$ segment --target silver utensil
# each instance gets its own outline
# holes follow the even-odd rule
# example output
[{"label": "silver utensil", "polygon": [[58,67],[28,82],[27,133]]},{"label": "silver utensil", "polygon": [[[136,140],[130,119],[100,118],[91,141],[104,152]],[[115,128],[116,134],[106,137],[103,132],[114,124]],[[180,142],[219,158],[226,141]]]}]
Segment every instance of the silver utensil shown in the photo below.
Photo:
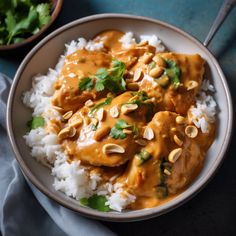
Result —
[{"label": "silver utensil", "polygon": [[235,4],[236,4],[236,0],[224,0],[224,1],[215,20],[212,25],[208,34],[204,42],[203,41],[203,45],[207,47],[211,41],[213,37],[218,30],[221,25],[225,19],[226,17],[232,9]]}]

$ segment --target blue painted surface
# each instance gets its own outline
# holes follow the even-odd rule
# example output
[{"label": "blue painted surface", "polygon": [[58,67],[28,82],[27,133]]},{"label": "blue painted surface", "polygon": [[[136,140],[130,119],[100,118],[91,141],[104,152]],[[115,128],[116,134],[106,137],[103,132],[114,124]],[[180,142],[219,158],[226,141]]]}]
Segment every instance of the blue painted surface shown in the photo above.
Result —
[{"label": "blue painted surface", "polygon": [[[235,217],[236,213],[236,182],[235,171],[236,159],[234,155],[236,148],[234,144],[236,140],[234,135],[231,147],[223,166],[217,175],[204,191],[184,206],[164,216],[151,220],[145,222],[121,224],[115,223],[106,223],[107,226],[121,235],[193,235],[236,235]],[[174,25],[188,32],[201,41],[205,38],[222,3],[222,0],[138,0],[121,0],[117,1],[107,0],[63,0],[65,1],[62,13],[56,23],[51,30],[55,29],[64,24],[81,17],[101,13],[125,13],[145,16],[161,20]],[[222,68],[225,73],[231,89],[234,101],[236,101],[235,90],[236,92],[236,6],[232,11],[211,43],[209,48],[219,61]],[[7,74],[9,76],[13,77],[24,55],[14,55],[6,57],[0,56],[0,72]]]},{"label": "blue painted surface", "polygon": [[[110,12],[117,13],[125,13],[146,16],[165,21],[182,29],[191,34],[201,41],[203,41],[222,3],[222,0],[174,0],[170,1],[164,0],[132,0],[121,0],[117,1],[105,0],[83,0],[79,1],[73,0],[65,0],[64,8],[61,15],[56,24],[53,28],[56,28],[68,22],[87,15]],[[236,59],[236,29],[235,25],[236,21],[236,7],[228,17],[218,33],[213,40],[209,48],[218,59],[224,70],[230,81],[232,76],[236,74],[236,68],[233,64]],[[12,77],[21,61],[23,57],[19,58],[18,54],[10,57],[0,57],[0,71]]]}]

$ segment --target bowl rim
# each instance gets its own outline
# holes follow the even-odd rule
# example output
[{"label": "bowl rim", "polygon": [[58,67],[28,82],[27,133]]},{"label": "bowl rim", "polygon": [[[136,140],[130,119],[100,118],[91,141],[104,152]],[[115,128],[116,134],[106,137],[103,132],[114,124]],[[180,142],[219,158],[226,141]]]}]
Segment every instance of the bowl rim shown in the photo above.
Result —
[{"label": "bowl rim", "polygon": [[16,49],[22,47],[31,43],[32,42],[44,33],[45,33],[48,28],[53,24],[59,15],[61,11],[64,0],[57,0],[57,2],[53,11],[51,15],[51,19],[49,23],[44,26],[35,34],[25,39],[21,42],[7,45],[0,45],[0,52],[4,52]]},{"label": "bowl rim", "polygon": [[[43,193],[49,198],[54,200],[61,205],[82,215],[92,218],[108,221],[123,222],[143,220],[155,217],[166,213],[178,207],[189,200],[196,195],[199,191],[203,189],[212,178],[222,163],[229,145],[232,134],[233,118],[233,109],[231,96],[226,79],[217,61],[212,54],[202,43],[192,36],[184,31],[174,26],[164,22],[147,17],[125,14],[104,13],[106,14],[96,14],[73,21],[59,28],[40,41],[27,55],[19,67],[15,75],[9,94],[7,106],[7,116],[6,116],[8,136],[16,158],[25,176]],[[76,206],[68,201],[50,192],[31,172],[24,162],[24,161],[20,154],[14,137],[12,125],[12,106],[14,99],[14,95],[21,75],[28,63],[37,51],[49,41],[64,31],[84,23],[104,19],[115,19],[113,18],[121,19],[138,20],[157,24],[176,32],[189,39],[194,43],[209,56],[209,59],[216,68],[221,80],[226,96],[228,112],[228,118],[226,134],[217,158],[215,162],[212,165],[208,173],[204,176],[202,178],[197,185],[193,185],[191,191],[188,189],[184,190],[185,196],[181,194],[164,204],[153,208],[145,209],[138,211],[131,211],[125,214],[113,212],[106,213],[97,211],[92,209],[80,206]]]}]

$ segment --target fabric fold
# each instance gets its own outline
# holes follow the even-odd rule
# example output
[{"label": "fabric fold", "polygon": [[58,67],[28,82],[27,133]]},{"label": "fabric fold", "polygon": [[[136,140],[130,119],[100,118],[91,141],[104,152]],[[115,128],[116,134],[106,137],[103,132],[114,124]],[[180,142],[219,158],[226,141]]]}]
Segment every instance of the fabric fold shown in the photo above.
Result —
[{"label": "fabric fold", "polygon": [[74,236],[87,235],[106,236],[115,235],[106,227],[97,221],[88,219],[72,211],[61,206],[48,198],[30,183],[27,183],[19,167],[17,162],[14,158],[6,133],[6,124],[5,122],[6,106],[7,99],[11,83],[11,79],[4,75],[0,74],[0,135],[1,139],[0,144],[0,231],[3,236],[11,236],[22,235],[26,236],[35,235],[33,236],[49,235],[66,236],[64,235]]}]

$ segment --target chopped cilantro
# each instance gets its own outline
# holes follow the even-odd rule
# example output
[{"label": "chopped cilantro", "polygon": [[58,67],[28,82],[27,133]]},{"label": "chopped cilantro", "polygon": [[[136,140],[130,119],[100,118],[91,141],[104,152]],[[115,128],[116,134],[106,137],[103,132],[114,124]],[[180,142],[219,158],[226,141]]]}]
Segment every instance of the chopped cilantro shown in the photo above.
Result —
[{"label": "chopped cilantro", "polygon": [[148,64],[149,68],[152,69],[156,67],[156,62],[152,61],[152,62]]},{"label": "chopped cilantro", "polygon": [[132,130],[135,137],[137,137],[139,134],[139,130],[136,124],[135,123],[132,127]]},{"label": "chopped cilantro", "polygon": [[50,15],[50,5],[46,3],[42,3],[36,6],[36,10],[38,13],[39,26],[40,28],[45,25],[49,22],[51,18]]},{"label": "chopped cilantro", "polygon": [[97,125],[93,124],[91,126],[92,131],[96,131],[97,129],[98,123]]},{"label": "chopped cilantro", "polygon": [[106,212],[110,211],[109,205],[108,207],[106,204],[107,200],[105,196],[99,196],[95,194],[95,195],[92,196],[88,198],[84,198],[80,199],[80,203],[85,206],[87,206],[91,208],[95,209],[99,211]]},{"label": "chopped cilantro", "polygon": [[93,113],[98,109],[103,106],[108,105],[111,103],[112,99],[111,97],[108,97],[105,101],[97,104],[92,108],[88,114],[89,117],[93,117]]},{"label": "chopped cilantro", "polygon": [[113,60],[112,62],[112,66],[110,69],[100,68],[97,72],[95,76],[96,80],[95,87],[96,91],[102,91],[106,89],[114,93],[119,93],[126,90],[126,83],[123,77],[123,76],[125,69],[125,65],[124,63],[117,60]]},{"label": "chopped cilantro", "polygon": [[45,25],[51,20],[50,9],[51,11],[51,1],[44,1],[47,3],[42,3],[38,0],[11,0],[13,1],[7,0],[1,0],[0,3],[0,44],[2,45],[6,44],[7,45],[14,43],[20,42],[32,35],[35,34]]},{"label": "chopped cilantro", "polygon": [[170,172],[172,168],[172,164],[167,161],[166,161],[164,157],[162,157],[159,162],[159,177],[158,184],[156,189],[157,193],[157,197],[160,199],[164,198],[164,197],[168,196],[168,189],[166,184],[167,176],[164,171],[166,169]]},{"label": "chopped cilantro", "polygon": [[149,120],[151,119],[153,115],[153,111],[154,105],[152,101],[147,95],[145,91],[139,91],[137,92],[133,92],[130,94],[134,97],[130,99],[131,100],[126,103],[127,104],[137,104],[138,106],[145,105],[147,109],[146,117],[148,121]]},{"label": "chopped cilantro", "polygon": [[111,71],[113,76],[120,77],[122,77],[126,68],[125,63],[122,62],[117,60],[113,60],[112,63],[112,68],[108,70]]},{"label": "chopped cilantro", "polygon": [[115,139],[123,139],[127,137],[127,136],[123,131],[123,129],[131,127],[131,126],[126,123],[126,121],[121,119],[122,120],[118,120],[113,128],[112,128],[110,132],[110,136]]},{"label": "chopped cilantro", "polygon": [[35,129],[39,127],[43,127],[45,125],[45,121],[43,117],[39,116],[35,116],[37,117],[33,117],[29,122],[28,120],[27,125],[30,129],[31,131],[31,129]]},{"label": "chopped cilantro", "polygon": [[149,152],[144,149],[143,148],[139,154],[137,154],[137,156],[139,160],[139,165],[141,165],[152,157],[152,156]]},{"label": "chopped cilantro", "polygon": [[136,98],[128,102],[130,105],[130,103],[133,104],[137,104],[139,106],[143,104],[147,104],[143,102],[149,99],[149,98],[146,93],[147,92],[141,91],[137,91],[139,92],[132,92],[131,95],[135,97],[136,97]]},{"label": "chopped cilantro", "polygon": [[175,61],[168,59],[166,59],[167,67],[164,72],[164,75],[166,75],[170,78],[171,82],[173,85],[176,90],[179,87],[180,83],[180,78],[181,72],[179,67],[176,63]]},{"label": "chopped cilantro", "polygon": [[93,81],[92,79],[88,77],[84,77],[79,83],[79,89],[82,91],[87,90],[91,90],[93,87]]},{"label": "chopped cilantro", "polygon": [[157,198],[162,199],[168,196],[168,190],[167,186],[157,186],[156,189],[156,194]]},{"label": "chopped cilantro", "polygon": [[115,127],[119,129],[123,129],[128,128],[133,126],[128,124],[127,124],[125,120],[121,119],[116,122]]},{"label": "chopped cilantro", "polygon": [[123,139],[127,137],[127,136],[123,131],[122,129],[119,129],[115,127],[113,127],[110,132],[110,136],[115,139]]},{"label": "chopped cilantro", "polygon": [[132,131],[134,135],[138,135],[139,131],[137,126],[135,124],[133,125],[128,124],[125,120],[120,119],[120,120],[117,121],[115,125],[111,130],[109,135],[113,138],[116,139],[123,139],[127,137],[127,134],[123,132],[123,129],[131,128]]}]

